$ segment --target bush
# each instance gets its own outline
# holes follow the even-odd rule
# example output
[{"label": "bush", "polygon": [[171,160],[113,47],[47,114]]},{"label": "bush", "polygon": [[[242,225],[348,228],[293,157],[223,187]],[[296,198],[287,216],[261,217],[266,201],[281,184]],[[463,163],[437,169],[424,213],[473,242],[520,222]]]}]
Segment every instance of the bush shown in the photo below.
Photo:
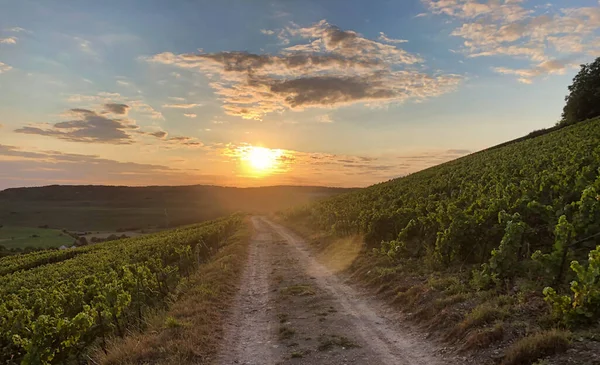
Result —
[{"label": "bush", "polygon": [[577,274],[577,280],[571,281],[571,290],[574,296],[562,295],[558,295],[554,289],[550,287],[546,287],[543,292],[545,299],[552,307],[553,316],[567,324],[575,322],[588,322],[596,319],[600,317],[600,245],[589,253],[587,267],[582,266],[578,261],[571,262],[571,269]]}]

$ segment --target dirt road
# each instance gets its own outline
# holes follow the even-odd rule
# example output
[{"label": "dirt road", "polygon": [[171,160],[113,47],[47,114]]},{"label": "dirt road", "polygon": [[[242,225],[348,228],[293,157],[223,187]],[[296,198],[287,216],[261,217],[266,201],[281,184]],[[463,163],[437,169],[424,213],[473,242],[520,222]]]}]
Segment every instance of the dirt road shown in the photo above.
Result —
[{"label": "dirt road", "polygon": [[289,230],[262,217],[252,217],[256,233],[251,243],[249,259],[242,280],[241,288],[233,305],[233,312],[226,326],[226,335],[217,364],[245,364],[252,365],[283,364],[362,364],[425,365],[448,364],[453,362],[435,355],[440,353],[434,345],[426,342],[419,333],[401,325],[390,310],[380,303],[365,296],[343,282],[317,261],[302,239]]}]

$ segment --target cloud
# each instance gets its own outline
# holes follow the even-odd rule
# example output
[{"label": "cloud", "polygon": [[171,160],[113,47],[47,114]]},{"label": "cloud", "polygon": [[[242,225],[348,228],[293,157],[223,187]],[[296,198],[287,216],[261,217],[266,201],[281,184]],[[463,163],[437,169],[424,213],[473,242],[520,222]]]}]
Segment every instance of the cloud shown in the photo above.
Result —
[{"label": "cloud", "polygon": [[140,137],[153,137],[158,138],[160,143],[155,140],[150,144],[164,149],[183,148],[195,148],[204,147],[203,143],[194,137],[182,136],[168,137],[168,132],[152,127],[150,131],[141,128],[133,120],[122,118],[110,118],[105,115],[109,113],[120,115],[125,115],[130,107],[124,104],[103,104],[104,110],[99,113],[92,110],[81,108],[71,108],[63,115],[74,119],[55,123],[45,123],[34,125],[29,125],[16,129],[16,133],[45,136],[72,142],[112,144],[114,145],[139,144],[145,143]]},{"label": "cloud", "polygon": [[[287,178],[302,178],[310,184],[318,183],[342,186],[356,185],[364,186],[402,176],[451,160],[461,157],[471,152],[465,149],[433,150],[418,151],[412,154],[400,155],[365,156],[332,154],[316,152],[306,152],[283,149],[269,149],[269,155],[273,157],[275,163],[271,174]],[[220,153],[229,159],[236,167],[236,173],[241,177],[251,176],[255,172],[245,169],[244,162],[253,149],[252,145],[243,143],[239,144],[229,144],[220,149]]]},{"label": "cloud", "polygon": [[190,104],[179,103],[181,104],[165,104],[161,106],[164,108],[183,109],[190,109],[202,106],[202,104],[188,103]]},{"label": "cloud", "polygon": [[52,124],[46,124],[42,126],[25,126],[14,131],[18,133],[47,136],[74,142],[93,143],[122,144],[129,144],[134,142],[130,132],[140,129],[133,121],[124,119],[114,119],[108,118],[93,111],[85,109],[74,108],[69,111],[76,117],[76,119]]},{"label": "cloud", "polygon": [[32,32],[23,28],[19,27],[13,27],[5,29],[6,31],[11,32],[17,33],[21,32],[28,33],[32,33]]},{"label": "cloud", "polygon": [[393,44],[402,43],[406,43],[409,41],[407,40],[401,39],[397,39],[389,38],[384,32],[380,32],[380,34],[378,38],[381,41],[387,43],[395,43]]},{"label": "cloud", "polygon": [[276,33],[272,30],[262,29],[259,31],[263,34],[268,35],[272,35]]},{"label": "cloud", "polygon": [[0,44],[16,44],[17,42],[17,38],[15,37],[8,37],[6,38],[0,38]]},{"label": "cloud", "polygon": [[95,155],[73,154],[56,151],[25,150],[18,147],[0,144],[0,189],[15,186],[36,186],[60,183],[67,184],[94,184],[129,185],[155,185],[159,180],[161,184],[176,185],[198,183],[209,183],[214,184],[223,180],[223,177],[195,173],[157,164],[148,164],[111,160]]},{"label": "cloud", "polygon": [[168,134],[167,132],[163,131],[159,131],[155,132],[149,132],[146,134],[159,138],[165,138]]},{"label": "cloud", "polygon": [[0,74],[10,71],[12,68],[12,67],[8,65],[1,62],[0,63]]},{"label": "cloud", "polygon": [[358,103],[399,103],[411,100],[419,101],[453,91],[461,81],[461,76],[449,74],[426,74],[407,67],[422,62],[421,58],[395,46],[368,39],[353,31],[341,29],[323,21],[309,27],[292,26],[279,31],[287,38],[305,42],[285,48],[278,54],[257,54],[246,52],[227,52],[184,54],[162,53],[146,58],[147,61],[175,66],[203,73],[211,80],[210,85],[222,101],[225,112],[230,115],[259,120],[269,113],[310,108],[329,108]]},{"label": "cloud", "polygon": [[551,60],[549,61],[545,61],[530,69],[513,69],[502,67],[497,67],[493,69],[496,73],[515,75],[519,77],[517,81],[527,84],[531,84],[534,77],[542,75],[555,74],[564,74],[568,68],[578,65],[571,62],[555,60]]},{"label": "cloud", "polygon": [[184,113],[184,116],[190,118],[196,118],[197,116],[197,114],[191,113]]},{"label": "cloud", "polygon": [[148,116],[152,119],[164,119],[162,113],[156,110],[151,106],[143,101],[138,99],[133,99],[125,97],[118,93],[106,92],[101,92],[95,95],[72,94],[68,96],[66,100],[70,103],[74,103],[88,107],[93,103],[93,107],[102,107],[106,104],[113,104],[117,101],[117,104],[125,104],[130,107],[128,111],[133,111]]},{"label": "cloud", "polygon": [[96,51],[92,48],[92,43],[88,40],[78,37],[72,37],[72,38],[77,44],[81,51],[88,54],[93,56],[97,56],[97,55]]},{"label": "cloud", "polygon": [[124,104],[107,103],[109,104],[104,104],[104,107],[110,112],[116,114],[123,115],[127,115],[128,112],[130,108],[128,105]]},{"label": "cloud", "polygon": [[320,123],[333,123],[334,121],[331,117],[331,115],[329,114],[325,114],[317,117],[317,121]]},{"label": "cloud", "polygon": [[167,143],[172,146],[186,147],[191,148],[197,148],[206,146],[203,143],[197,139],[192,137],[182,136],[178,136],[174,137],[171,137],[167,139]]},{"label": "cloud", "polygon": [[[600,35],[600,7],[556,8],[550,4],[544,7],[525,8],[523,0],[421,0],[433,14],[443,14],[457,19],[463,24],[454,30],[451,34],[464,40],[462,51],[470,57],[510,57],[531,62],[528,68],[510,70],[500,66],[494,68],[500,73],[516,75],[521,82],[531,83],[535,77],[562,73],[569,68],[576,68],[578,64],[587,61],[591,55],[595,57],[600,50],[600,44],[596,41]],[[553,67],[552,62],[562,63],[561,68]],[[572,60],[572,62],[560,61],[566,59]]]}]

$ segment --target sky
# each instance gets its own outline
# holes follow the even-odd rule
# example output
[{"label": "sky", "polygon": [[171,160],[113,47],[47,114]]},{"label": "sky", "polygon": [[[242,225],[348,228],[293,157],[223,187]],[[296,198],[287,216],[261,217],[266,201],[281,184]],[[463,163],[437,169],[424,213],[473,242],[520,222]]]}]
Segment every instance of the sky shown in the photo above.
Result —
[{"label": "sky", "polygon": [[57,184],[154,185],[216,184],[229,186],[306,185],[361,187],[398,177],[448,161],[555,124],[559,120],[568,86],[582,63],[592,62],[600,53],[600,3],[596,0],[369,0],[293,0],[281,1],[145,0],[65,1],[1,0],[0,10],[0,188]]}]

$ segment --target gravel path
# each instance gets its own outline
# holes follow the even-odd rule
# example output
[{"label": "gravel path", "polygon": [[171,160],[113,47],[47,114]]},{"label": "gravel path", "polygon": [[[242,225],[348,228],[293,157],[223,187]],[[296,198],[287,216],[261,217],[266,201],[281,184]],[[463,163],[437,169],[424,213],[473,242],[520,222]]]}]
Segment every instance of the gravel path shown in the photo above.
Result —
[{"label": "gravel path", "polygon": [[365,296],[343,282],[315,259],[303,239],[284,227],[262,217],[252,217],[256,233],[251,243],[250,256],[242,281],[240,292],[234,304],[234,309],[226,328],[226,334],[218,364],[354,364],[421,365],[451,364],[451,359],[443,359],[435,345],[424,340],[421,334],[410,330],[405,326],[400,326],[392,311],[379,302]]}]

